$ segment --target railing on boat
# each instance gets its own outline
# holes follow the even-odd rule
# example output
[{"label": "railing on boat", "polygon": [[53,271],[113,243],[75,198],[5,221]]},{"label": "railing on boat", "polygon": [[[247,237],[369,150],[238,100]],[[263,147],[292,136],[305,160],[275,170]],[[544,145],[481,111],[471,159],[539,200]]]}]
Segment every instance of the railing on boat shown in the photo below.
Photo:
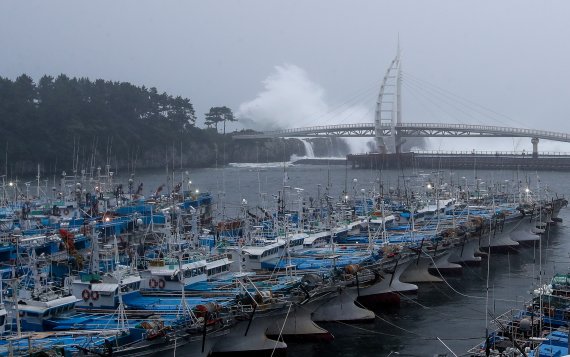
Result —
[{"label": "railing on boat", "polygon": [[[531,334],[540,325],[544,315],[539,312],[533,311],[526,311],[519,309],[512,309],[494,318],[491,322],[494,328],[493,332],[494,337],[490,347],[493,348],[495,338],[498,337],[505,338],[507,342],[511,343],[513,348],[516,348],[516,345],[521,346],[527,346],[529,342],[532,344],[531,349],[533,349],[540,344],[539,340],[533,341],[530,336],[519,328],[520,319],[527,317],[531,317]],[[485,352],[485,339],[482,342],[466,351],[474,356],[483,356]],[[518,320],[515,318],[521,318]],[[540,331],[542,334],[544,331]]]},{"label": "railing on boat", "polygon": [[222,259],[226,259],[228,258],[227,254],[216,254],[218,255],[213,255],[206,258],[206,261],[209,262],[210,262]]}]

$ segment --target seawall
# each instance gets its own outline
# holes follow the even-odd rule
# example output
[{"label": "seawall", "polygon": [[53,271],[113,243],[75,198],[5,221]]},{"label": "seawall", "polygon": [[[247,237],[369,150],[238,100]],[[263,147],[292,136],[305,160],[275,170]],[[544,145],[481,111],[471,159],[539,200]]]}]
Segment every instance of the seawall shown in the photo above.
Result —
[{"label": "seawall", "polygon": [[348,165],[356,169],[390,169],[411,168],[442,169],[520,169],[570,171],[570,155],[553,153],[546,154],[530,155],[523,153],[477,152],[469,153],[465,152],[449,153],[412,153],[387,154],[374,153],[347,155]]}]

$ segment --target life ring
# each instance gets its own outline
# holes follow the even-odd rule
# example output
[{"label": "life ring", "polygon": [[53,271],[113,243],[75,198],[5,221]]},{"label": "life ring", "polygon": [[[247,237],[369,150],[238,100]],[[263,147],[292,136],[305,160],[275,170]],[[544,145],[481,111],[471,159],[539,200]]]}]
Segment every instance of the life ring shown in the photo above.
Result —
[{"label": "life ring", "polygon": [[161,279],[158,282],[158,286],[160,289],[164,289],[165,285],[165,280]]},{"label": "life ring", "polygon": [[154,279],[150,279],[149,282],[149,287],[152,288],[156,288],[158,286],[158,282],[153,278]]},{"label": "life ring", "polygon": [[82,297],[84,301],[90,300],[89,299],[91,296],[91,294],[89,290],[88,289],[84,289],[82,292]]},{"label": "life ring", "polygon": [[63,211],[63,213],[64,215],[68,215],[70,212],[68,208],[65,208]]},{"label": "life ring", "polygon": [[91,298],[94,302],[95,301],[99,299],[99,293],[96,291],[92,291],[91,294]]}]

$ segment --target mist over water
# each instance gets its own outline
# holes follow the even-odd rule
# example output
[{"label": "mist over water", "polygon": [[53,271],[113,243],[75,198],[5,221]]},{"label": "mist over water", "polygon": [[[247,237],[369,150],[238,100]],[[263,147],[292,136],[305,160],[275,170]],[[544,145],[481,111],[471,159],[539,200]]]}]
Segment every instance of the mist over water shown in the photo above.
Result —
[{"label": "mist over water", "polygon": [[[236,114],[244,128],[264,131],[335,124],[343,124],[369,122],[373,121],[373,110],[374,103],[370,103],[370,107],[359,105],[339,105],[328,101],[323,87],[309,78],[305,70],[293,64],[285,64],[274,67],[274,72],[262,81],[263,88],[254,99],[241,104]],[[371,151],[368,143],[373,143],[372,138],[352,138],[345,139],[350,148],[350,153],[359,153]]]}]

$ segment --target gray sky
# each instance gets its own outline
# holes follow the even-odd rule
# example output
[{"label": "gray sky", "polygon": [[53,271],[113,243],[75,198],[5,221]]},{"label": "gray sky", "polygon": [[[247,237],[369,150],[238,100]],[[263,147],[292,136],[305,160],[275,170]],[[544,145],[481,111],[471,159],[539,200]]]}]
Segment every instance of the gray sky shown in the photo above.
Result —
[{"label": "gray sky", "polygon": [[[282,126],[371,121],[378,84],[395,53],[398,35],[401,41],[404,76],[404,120],[412,122],[444,122],[493,124],[570,132],[570,90],[570,27],[568,21],[570,1],[435,1],[419,0],[378,1],[319,0],[309,1],[234,0],[222,1],[155,1],[133,0],[90,1],[2,0],[0,4],[0,76],[13,78],[25,72],[37,80],[42,74],[75,76],[130,82],[190,98],[201,121],[211,106],[225,105],[253,119]],[[499,116],[488,111],[473,112],[452,102],[446,103],[420,91],[433,85],[506,116]],[[506,150],[531,149],[530,140],[498,139],[490,142],[495,147]],[[455,146],[451,140],[432,139],[433,149]],[[570,151],[566,144],[549,144],[540,148]],[[482,148],[489,145],[475,142],[469,147]]]}]

